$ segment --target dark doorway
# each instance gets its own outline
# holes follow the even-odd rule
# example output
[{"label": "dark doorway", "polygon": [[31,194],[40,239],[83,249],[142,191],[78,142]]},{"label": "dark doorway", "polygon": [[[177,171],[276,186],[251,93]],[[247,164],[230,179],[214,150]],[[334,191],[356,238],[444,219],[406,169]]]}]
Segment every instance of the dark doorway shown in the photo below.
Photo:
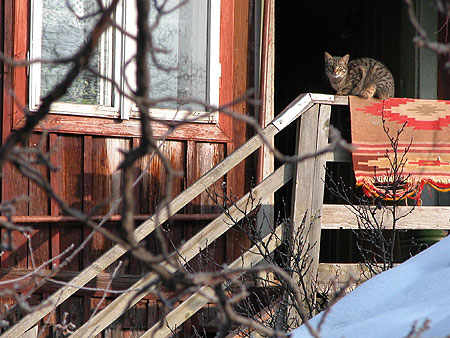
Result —
[{"label": "dark doorway", "polygon": [[[323,70],[324,64],[324,52],[326,51],[334,55],[350,54],[350,58],[369,57],[383,61],[392,72],[396,81],[396,93],[401,91],[400,69],[401,51],[401,20],[402,0],[324,0],[290,1],[281,0],[276,2],[275,39],[275,103],[276,113],[280,112],[296,97],[302,93],[334,93],[328,83]],[[352,232],[341,233],[331,230],[322,232],[321,262],[348,262],[358,259]],[[295,148],[296,130],[294,124],[276,138],[276,147],[285,153],[292,154]],[[339,113],[332,113],[332,124],[340,130],[345,138],[350,141],[350,122],[348,110],[336,107],[332,110],[342,109]],[[349,186],[355,185],[351,163],[332,163],[331,167],[335,177],[343,177]],[[325,203],[339,203],[326,193]]]},{"label": "dark doorway", "polygon": [[326,80],[323,70],[325,50],[334,55],[343,55],[350,53],[351,59],[365,56],[377,59],[386,64],[393,73],[396,80],[397,93],[400,86],[400,49],[401,8],[402,2],[398,0],[309,0],[305,1],[277,1],[275,13],[276,17],[275,98],[276,111],[280,111],[298,95],[305,92],[333,93]]}]

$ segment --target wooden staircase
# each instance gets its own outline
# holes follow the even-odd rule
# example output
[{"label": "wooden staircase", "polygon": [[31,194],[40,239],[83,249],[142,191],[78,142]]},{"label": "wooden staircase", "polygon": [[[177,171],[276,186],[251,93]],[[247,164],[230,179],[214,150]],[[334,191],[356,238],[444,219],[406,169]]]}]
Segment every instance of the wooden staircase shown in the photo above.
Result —
[{"label": "wooden staircase", "polygon": [[[135,231],[135,236],[138,241],[142,240],[220,178],[264,144],[264,140],[269,140],[293,122],[297,122],[298,126],[296,154],[301,156],[314,153],[326,147],[328,142],[330,114],[332,105],[348,105],[348,97],[319,94],[301,94],[259,134],[253,137],[174,199],[168,208],[159,213],[158,221],[153,217],[142,223]],[[344,205],[323,205],[325,163],[342,157],[342,152],[336,152],[310,158],[298,163],[284,163],[252,190],[252,197],[263,204],[269,202],[276,191],[293,179],[293,212],[291,216],[295,227],[299,227],[305,214],[314,219],[304,241],[311,243],[319,243],[322,229],[352,229],[357,228],[355,217]],[[19,337],[32,328],[42,319],[82,287],[123,256],[127,251],[120,246],[115,245],[94,262],[48,298],[38,309],[24,317],[0,337]],[[227,220],[230,215],[237,221],[243,218],[248,210],[249,192],[225,213],[216,218],[179,248],[178,253],[186,263],[220,236],[231,228]],[[71,335],[71,337],[81,337],[96,336],[145,296],[137,291],[130,291],[119,296]],[[178,327],[186,320],[208,302],[207,296],[213,292],[210,288],[205,287],[191,296],[166,316],[167,326],[157,331],[156,324],[140,337],[164,337],[171,333],[169,328]],[[405,229],[423,228],[449,228],[450,208],[434,207],[427,208],[422,207],[406,218],[402,219],[398,226]],[[320,245],[314,245],[312,273],[319,272],[319,281],[329,279],[330,274],[337,265],[327,264],[319,264],[319,253]],[[231,263],[230,268],[237,267],[253,266],[263,258],[250,249],[244,256]],[[157,281],[157,274],[148,272],[130,288],[134,290]],[[263,239],[271,252],[281,244],[279,240],[271,235]],[[358,269],[357,265],[342,264],[338,265],[347,272]],[[283,230],[280,226],[276,230],[279,239]],[[174,268],[166,265],[169,270]]]}]

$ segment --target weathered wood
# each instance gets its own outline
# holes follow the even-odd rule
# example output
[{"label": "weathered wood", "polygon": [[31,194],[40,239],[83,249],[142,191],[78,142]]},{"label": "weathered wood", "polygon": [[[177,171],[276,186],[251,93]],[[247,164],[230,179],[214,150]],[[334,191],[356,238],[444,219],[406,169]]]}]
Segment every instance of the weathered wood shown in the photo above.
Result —
[{"label": "weathered wood", "polygon": [[[120,150],[128,150],[130,146],[129,140],[121,138],[112,138],[94,137],[92,147],[92,202],[94,206],[99,203],[104,204],[98,211],[99,214],[105,214],[109,211],[116,199],[120,197],[121,185],[122,187],[121,172],[117,170],[119,165],[123,158],[123,154]],[[120,210],[116,209],[114,213],[120,213]]]},{"label": "weathered wood", "polygon": [[28,261],[27,265],[28,269],[34,269],[33,263],[38,266],[46,262],[51,258],[50,251],[50,242],[51,244],[50,231],[48,224],[43,224],[36,228],[31,231],[30,232],[32,253],[28,251],[27,257]]},{"label": "weathered wood", "polygon": [[[27,24],[29,21],[29,9],[30,3],[27,1],[14,1],[14,24],[13,28],[14,40],[13,39],[14,47],[14,59],[19,60],[26,60],[29,42],[28,26]],[[27,76],[27,67],[15,67],[13,70],[14,83],[13,81],[14,89],[13,87],[14,95],[13,118],[13,125],[22,118],[23,120],[24,112],[22,107],[26,106],[27,101],[27,89],[28,85]],[[11,93],[7,90],[5,90],[7,94]]]},{"label": "weathered wood", "polygon": [[[208,286],[203,286],[201,289],[192,295],[176,308],[165,316],[166,325],[159,329],[159,323],[156,324],[146,332],[139,338],[161,337],[165,337],[178,327],[199,310],[214,296],[214,292],[212,288]],[[260,255],[256,245],[255,245],[246,252],[245,254],[234,261],[227,267],[231,270],[241,268],[247,268],[255,265],[264,258]],[[282,226],[278,226],[273,233],[268,235],[261,241],[269,254],[281,244]]]},{"label": "weathered wood", "polygon": [[[413,212],[405,217],[398,220],[396,224],[396,229],[407,229],[411,230],[432,229],[439,229],[446,230],[450,228],[450,207],[438,206],[440,207],[428,206],[422,206],[420,207],[415,207]],[[323,205],[322,224],[322,229],[358,229],[357,219],[355,215],[351,210],[349,206],[341,205]],[[386,229],[392,228],[392,216],[386,212],[383,218],[383,223]],[[401,206],[397,208],[400,215],[408,213],[411,207]],[[378,210],[377,215],[378,219],[381,220],[382,214],[382,210]]]},{"label": "weathered wood", "polygon": [[[325,171],[326,159],[325,154],[314,158],[314,173],[312,185],[311,218],[311,229],[309,235],[309,244],[312,248],[310,253],[312,260],[309,272],[313,278],[316,276],[319,262],[321,231],[321,220],[324,192]],[[329,105],[320,105],[317,129],[317,135],[315,149],[315,153],[326,147],[328,143],[331,106]],[[309,128],[313,128],[314,125],[309,125]],[[297,198],[302,198],[301,196],[297,196]]]},{"label": "weathered wood", "polygon": [[38,338],[38,334],[39,330],[38,325],[36,325],[30,329],[19,337],[20,338]]},{"label": "weathered wood", "polygon": [[[150,154],[139,160],[138,166],[139,174],[143,174],[142,180],[138,185],[139,194],[136,212],[140,214],[153,214],[162,199],[169,192],[169,186],[167,181],[168,173],[164,165],[161,156]],[[175,141],[158,141],[159,150],[168,161],[173,171],[178,174],[174,176],[170,186],[171,190],[169,197],[176,197],[182,190],[185,177],[184,172],[186,148],[185,142]]]},{"label": "weathered wood", "polygon": [[[61,139],[55,134],[51,133],[49,136],[49,141],[50,161],[56,168],[60,169],[55,171],[50,171],[50,183],[53,190],[58,196],[61,196],[62,190],[62,172],[61,167],[62,160]],[[50,227],[51,246],[51,257],[56,257],[60,252],[60,227],[58,223]],[[60,213],[60,207],[54,199],[51,199],[50,204],[50,215],[57,218]],[[54,264],[59,265],[60,261],[60,258],[57,258],[54,262]]]},{"label": "weathered wood", "polygon": [[[233,71],[234,29],[234,16],[235,12],[234,10],[235,0],[221,0],[220,21],[220,30],[221,34],[220,43],[220,50],[225,52],[221,52],[219,57],[221,66],[221,74],[220,83],[219,100],[220,104],[224,104],[232,102],[234,93],[233,91],[234,85]],[[229,137],[231,137],[232,131],[232,117],[226,114],[219,114],[219,124],[223,133]]]},{"label": "weathered wood", "polygon": [[[267,337],[260,334],[259,332],[252,328],[243,325],[240,327],[235,329],[224,338],[246,338],[244,337],[260,338]],[[263,309],[258,313],[254,316],[255,320],[263,322],[270,321],[276,313],[277,310],[282,302],[280,299],[278,304],[271,304]]]},{"label": "weathered wood", "polygon": [[349,103],[348,96],[341,96],[325,94],[311,93],[310,95],[313,102],[316,103],[320,104],[337,105],[348,105]]},{"label": "weathered wood", "polygon": [[[194,164],[195,172],[192,173],[195,181],[197,179],[220,162],[225,156],[224,144],[204,143],[195,143],[195,155]],[[219,211],[213,200],[209,198],[208,192],[205,191],[191,202],[194,213],[218,213]],[[224,182],[224,177],[220,177],[214,184],[207,188],[213,195],[215,191],[218,194],[222,194],[221,184]]]},{"label": "weathered wood", "polygon": [[[27,269],[17,268],[0,268],[0,278],[1,286],[9,288],[13,286],[17,292],[24,293],[29,291],[33,288],[36,276],[39,281],[55,272],[51,270],[41,270],[37,272],[31,268]],[[85,290],[81,289],[75,294],[77,295],[97,297],[101,297],[105,294],[104,290],[110,285],[111,290],[125,290],[129,288],[135,283],[141,279],[142,275],[120,274],[111,281],[111,274],[107,273],[100,273],[93,279],[84,286],[90,288],[96,288],[99,290]],[[51,278],[61,282],[68,282],[80,273],[77,271],[59,271]],[[38,293],[48,294],[57,290],[61,285],[52,282],[48,282],[39,288]],[[157,299],[157,296],[150,294],[145,298],[150,299]],[[114,296],[114,293],[105,292],[108,297]],[[172,293],[165,293],[166,297],[172,296]]]},{"label": "weathered wood", "polygon": [[[263,2],[264,9],[263,14],[262,47],[261,59],[260,100],[261,102],[259,114],[260,127],[264,128],[269,122],[273,120],[275,112],[274,104],[275,80],[275,0],[267,0]],[[257,164],[256,181],[258,183],[273,172],[275,164],[275,160],[273,155],[268,146],[263,145],[259,151]],[[257,219],[258,225],[258,229],[261,229],[263,235],[269,230],[265,221],[273,222],[275,218],[275,207],[274,196],[267,205],[262,206]],[[274,137],[268,140],[273,147],[274,144]]]},{"label": "weathered wood", "polygon": [[73,135],[61,135],[59,139],[59,149],[61,153],[60,162],[55,163],[59,168],[61,181],[54,183],[60,186],[60,195],[67,205],[78,210],[82,210],[83,202],[83,139],[81,136]]},{"label": "weathered wood", "polygon": [[[103,136],[134,137],[141,137],[140,120],[136,119],[123,120],[119,120],[108,118],[100,118],[83,116],[65,115],[60,115],[52,113],[47,116],[35,130],[40,131],[45,130],[53,132],[72,134],[83,134]],[[183,140],[189,139],[198,141],[215,142],[226,142],[230,140],[228,136],[220,129],[221,124],[187,123],[179,126],[170,132],[170,139]],[[170,128],[165,124],[158,122],[152,122],[153,137],[158,138],[167,137]],[[19,128],[23,127],[25,122],[22,118],[14,127]]]},{"label": "weathered wood", "polygon": [[[93,143],[93,137],[90,135],[84,135],[83,140],[83,202],[82,200],[83,212],[89,215],[93,206],[92,196],[92,192],[93,186],[92,187],[93,169],[92,159]],[[83,251],[83,267],[90,263],[94,260],[92,254],[92,240],[85,244],[85,248]],[[93,230],[87,226],[83,226],[83,241],[87,238]],[[83,305],[86,310],[88,303],[88,299],[85,299]],[[88,314],[85,310],[84,316],[88,318]]]},{"label": "weathered wood", "polygon": [[[77,289],[76,285],[81,286],[85,284],[123,255],[125,251],[122,247],[115,245],[89,266],[82,271],[71,282],[72,286],[64,286],[51,296],[42,305],[40,311],[36,311],[26,316],[13,327],[8,330],[5,334],[10,334],[17,335],[22,333],[47,314],[56,306],[72,295]],[[160,222],[164,222],[173,214],[177,212],[182,208],[190,201],[201,193],[204,189],[212,184],[243,159],[255,151],[262,143],[260,136],[255,136],[203,176],[195,183],[175,198],[170,205],[170,215],[167,213],[167,209],[164,209],[159,216]],[[294,116],[300,116],[311,105],[310,98],[307,97],[300,105],[299,102],[306,96],[301,94],[277,119],[279,129],[271,123],[261,134],[269,139],[285,127],[285,122],[289,120]],[[136,238],[140,241],[153,231],[157,225],[152,218],[142,224],[136,229],[135,234]],[[282,114],[288,114],[290,119],[284,119]],[[192,238],[198,239],[197,235]]]},{"label": "weathered wood", "polygon": [[[326,289],[333,285],[333,284],[339,287],[348,286],[350,290],[354,289],[358,285],[373,277],[375,275],[364,264],[358,263],[320,263],[318,270],[318,281],[319,287]],[[382,273],[381,265],[380,263],[378,273]],[[394,267],[400,265],[394,263]]]},{"label": "weathered wood", "polygon": [[[192,185],[199,176],[196,175],[197,171],[196,164],[197,153],[196,152],[197,148],[196,147],[196,142],[192,141],[187,141],[186,148],[186,163],[190,163],[185,168],[186,183],[186,187]],[[194,207],[192,201],[185,207],[184,212],[187,213],[194,213]],[[190,237],[189,235],[192,231],[192,226],[188,226],[186,229],[186,235]]]},{"label": "weathered wood", "polygon": [[[296,164],[296,171],[293,183],[291,214],[292,223],[291,236],[290,241],[295,250],[301,250],[300,259],[309,259],[309,263],[318,261],[318,250],[308,252],[304,251],[309,247],[308,243],[313,244],[317,242],[317,232],[313,230],[314,224],[312,209],[315,184],[314,180],[316,159],[313,157]],[[295,153],[299,155],[314,153],[317,147],[320,106],[314,105],[298,120],[296,149]],[[297,312],[293,308],[288,308],[288,321],[289,327],[302,322]],[[314,271],[311,272],[312,264],[310,270],[303,276],[304,282],[307,287],[307,297],[312,297],[312,291],[310,288],[311,282],[314,277]],[[292,277],[299,283],[300,276],[298,272],[294,272]]]},{"label": "weathered wood", "polygon": [[[238,222],[245,215],[242,211],[250,212],[248,202],[249,192],[237,202],[235,206],[230,207],[227,212],[223,214],[209,224],[177,250],[178,254],[184,258],[179,261],[183,264],[190,261],[196,255],[229,229],[231,228],[229,220],[231,218]],[[125,311],[143,297],[137,290],[121,295],[102,311],[81,327],[70,337],[74,338],[79,337],[84,337],[87,331],[91,335],[96,335],[115,320]],[[278,169],[252,191],[252,197],[264,204],[266,198],[272,193],[277,190],[292,178],[293,165],[289,163],[284,165]],[[156,274],[152,272],[143,277],[142,279],[133,285],[132,289],[137,289],[152,282],[156,282],[158,278]],[[174,271],[172,266],[162,262],[162,265],[171,271]]]},{"label": "weathered wood", "polygon": [[[255,136],[216,166],[178,196],[170,203],[170,207],[171,215],[168,215],[166,209],[158,216],[161,223],[167,220],[169,216],[176,213],[194,198],[200,194],[205,188],[209,186],[222,176],[237,163],[252,153],[261,145],[262,141],[259,136]],[[32,313],[26,316],[4,334],[19,335],[28,329],[44,316],[50,312],[56,306],[76,292],[77,288],[73,286],[65,286],[49,297],[39,310]],[[78,276],[71,280],[70,285],[83,286],[107,267],[123,255],[127,251],[118,245],[115,245],[89,266],[80,272]],[[157,225],[152,218],[139,226],[135,231],[136,238],[140,241],[153,231]],[[262,132],[266,137],[270,137],[274,135],[278,132],[277,127],[270,125]]]},{"label": "weathered wood", "polygon": [[[48,214],[49,203],[49,199],[44,190],[37,185],[37,184],[30,180],[29,185],[29,199],[30,197],[28,215],[44,215]],[[35,148],[41,145],[43,149],[40,149],[45,153],[47,150],[47,138],[40,139],[44,136],[40,134],[32,134],[29,140],[29,148]],[[42,164],[35,164],[31,166],[36,170],[47,180],[48,169]]]},{"label": "weathered wood", "polygon": [[[69,216],[58,215],[54,216],[13,216],[12,219],[13,222],[22,224],[27,223],[35,224],[36,223],[64,223],[64,226],[70,226],[70,223],[80,223],[79,219],[75,217]],[[211,220],[218,216],[218,213],[200,214],[180,214],[172,215],[170,219],[177,220],[199,221],[204,220]],[[134,215],[134,219],[139,221],[143,221],[147,220],[153,216],[152,214],[142,214],[138,215]],[[121,215],[112,215],[109,219],[110,222],[119,222],[121,219]],[[101,220],[105,216],[92,216],[91,219],[95,221]],[[5,216],[0,216],[0,220],[6,220]],[[75,224],[76,227],[79,224]]]},{"label": "weathered wood", "polygon": [[288,107],[287,107],[279,114],[275,118],[271,123],[280,131],[284,129],[299,117],[311,107],[314,105],[311,98],[310,94],[300,94],[295,100],[290,103]]},{"label": "weathered wood", "polygon": [[85,135],[83,138],[83,185],[84,183],[83,192],[83,211],[86,213],[90,213],[92,206],[92,188],[93,165],[92,161],[93,157],[92,158],[93,144],[93,137],[89,135]]},{"label": "weathered wood", "polygon": [[[56,134],[51,133],[49,136],[49,140],[50,160],[53,166],[59,169],[51,172],[50,170],[50,182],[52,189],[58,196],[62,196],[62,185],[63,179],[61,167],[62,160],[61,137]],[[54,199],[51,199],[50,212],[51,216],[60,215],[60,207]]]},{"label": "weathered wood", "polygon": [[[3,85],[2,100],[2,141],[4,142],[10,134],[11,130],[13,108],[15,106],[13,98],[10,94],[13,88],[15,71],[13,67],[1,63],[2,71],[2,81]],[[2,201],[6,201],[11,199],[16,196],[22,195],[26,195],[28,191],[28,180],[24,179],[10,163],[6,163],[2,168]],[[15,32],[14,28],[16,20],[14,16],[15,10],[15,2],[12,0],[6,0],[1,2],[4,12],[2,25],[3,33],[3,51],[6,57],[14,58],[14,36]],[[15,266],[16,254],[11,251],[6,250],[0,258],[1,267]],[[27,203],[20,203],[15,206],[16,210],[16,214],[24,215],[28,215],[28,207]],[[6,229],[1,229],[0,235],[3,237],[6,233]],[[26,265],[26,256],[22,258]],[[23,235],[21,238],[24,239]]]}]

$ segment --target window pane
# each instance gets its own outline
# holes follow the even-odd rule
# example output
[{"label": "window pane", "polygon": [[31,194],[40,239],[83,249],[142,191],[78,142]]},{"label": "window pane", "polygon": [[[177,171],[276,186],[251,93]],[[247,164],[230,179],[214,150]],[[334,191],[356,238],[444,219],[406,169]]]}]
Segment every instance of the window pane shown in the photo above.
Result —
[{"label": "window pane", "polygon": [[[75,12],[81,19],[74,15],[66,5],[66,1],[62,0],[43,0],[42,21],[42,45],[41,54],[43,59],[54,59],[60,57],[65,57],[73,55],[83,44],[88,38],[98,16],[89,16],[89,14],[95,13],[98,9],[96,1],[88,0],[70,0],[69,2]],[[101,80],[89,71],[83,71],[70,88],[65,96],[59,100],[65,102],[101,105],[110,105],[110,100],[104,96],[106,89]],[[67,64],[61,65],[50,65],[42,64],[41,73],[41,96],[45,96],[57,83],[62,80],[72,65]],[[90,62],[90,67],[97,71],[104,67],[107,62],[108,50],[104,46],[109,44],[105,43],[99,48],[97,48]]]},{"label": "window pane", "polygon": [[[175,97],[185,99],[195,99],[207,102],[208,46],[208,0],[192,0],[171,13],[162,16],[159,25],[153,35],[155,48],[167,52],[155,52],[156,63],[149,59],[150,67],[150,92],[152,98],[157,99],[168,97]],[[190,104],[186,105],[180,105],[175,102],[161,102],[156,106],[160,108],[205,110],[203,106]],[[155,23],[158,13],[157,6],[163,4],[163,0],[151,1],[151,24]],[[180,0],[168,0],[164,10],[168,10],[180,4]],[[170,68],[174,70],[167,71],[161,68]]]}]

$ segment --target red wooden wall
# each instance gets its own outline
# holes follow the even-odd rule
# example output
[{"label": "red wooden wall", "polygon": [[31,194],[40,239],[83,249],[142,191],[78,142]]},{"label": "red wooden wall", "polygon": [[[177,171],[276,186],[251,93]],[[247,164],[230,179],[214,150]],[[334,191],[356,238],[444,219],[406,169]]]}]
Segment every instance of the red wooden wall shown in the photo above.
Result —
[{"label": "red wooden wall", "polygon": [[[120,150],[135,147],[139,144],[139,124],[132,120],[120,122],[106,119],[52,114],[41,126],[50,131],[47,135],[36,131],[29,141],[29,146],[34,147],[40,144],[45,152],[50,152],[51,161],[59,170],[50,172],[44,167],[38,168],[49,180],[54,190],[72,207],[88,212],[102,203],[94,215],[105,215],[120,193],[121,173],[116,169],[122,158]],[[16,231],[13,238],[16,250],[5,252],[0,258],[0,281],[22,275],[63,251],[71,244],[79,245],[90,233],[90,229],[63,215],[58,205],[38,187],[20,174],[16,168],[6,165],[3,169],[1,196],[3,202],[21,194],[29,196],[28,200],[16,205],[15,220],[34,227],[29,239]],[[218,125],[191,124],[178,128],[161,149],[169,158],[173,168],[185,173],[173,181],[171,195],[175,196],[245,141],[247,137],[245,125],[221,113]],[[221,103],[230,102],[252,86],[252,69],[247,57],[249,52],[249,16],[254,14],[249,10],[249,1],[222,0],[221,37],[221,49],[222,77],[220,99]],[[24,122],[20,106],[27,103],[27,69],[2,66],[2,142]],[[167,191],[166,174],[158,158],[151,160],[149,155],[136,163],[136,177],[144,172],[143,178],[135,188],[137,224],[154,212],[159,201]],[[0,26],[2,45],[7,56],[24,59],[28,46],[28,22],[29,2],[25,0],[5,0],[0,3],[0,9],[4,17],[4,26]],[[176,245],[198,232],[219,210],[205,193],[186,206],[164,229],[170,239]],[[109,336],[116,327],[126,336],[143,330],[156,322],[162,305],[152,296],[148,296],[106,332]],[[70,320],[77,326],[86,321],[101,298],[103,292],[81,291],[63,304],[49,319],[51,323],[60,322],[64,312],[69,312]],[[97,233],[83,250],[63,269],[60,278],[68,280],[111,247],[112,243]],[[217,240],[206,254],[220,264],[235,259],[240,253],[243,234],[233,231]],[[229,192],[237,196],[242,195],[253,173],[243,163],[217,183],[218,188],[225,180]],[[122,289],[130,285],[146,272],[145,266],[127,256],[121,276],[113,284],[113,288]],[[186,323],[181,335],[188,336],[192,333],[191,324],[213,320],[207,307],[201,314]],[[52,293],[59,286],[48,283],[32,296],[36,302]],[[106,287],[112,266],[92,282],[89,286]],[[214,268],[205,258],[197,258],[190,265],[195,269]],[[120,231],[119,216],[114,216],[107,224],[107,229],[115,233]],[[242,114],[248,114],[248,105],[244,102],[235,105],[233,109]],[[167,128],[159,124],[154,124],[155,136],[162,135]],[[157,243],[151,235],[146,241],[148,247],[158,251]],[[13,303],[12,299],[2,297],[0,306]],[[12,89],[16,95],[16,103],[9,94]],[[21,291],[25,293],[29,286],[23,284]],[[47,328],[48,335],[52,335],[51,328]],[[102,307],[111,301],[108,297]]]}]

